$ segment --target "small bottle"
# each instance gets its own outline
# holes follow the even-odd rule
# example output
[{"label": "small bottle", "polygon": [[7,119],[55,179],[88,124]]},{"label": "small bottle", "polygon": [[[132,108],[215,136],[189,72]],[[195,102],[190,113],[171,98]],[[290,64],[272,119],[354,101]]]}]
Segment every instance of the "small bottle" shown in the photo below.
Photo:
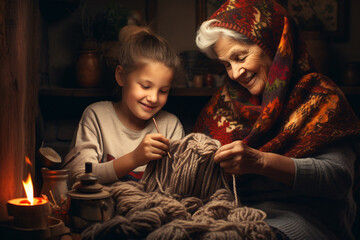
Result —
[{"label": "small bottle", "polygon": [[211,74],[207,74],[205,78],[205,86],[210,88],[214,86],[213,85],[214,80],[212,75]]},{"label": "small bottle", "polygon": [[203,75],[195,75],[193,78],[193,86],[199,88],[203,87]]}]

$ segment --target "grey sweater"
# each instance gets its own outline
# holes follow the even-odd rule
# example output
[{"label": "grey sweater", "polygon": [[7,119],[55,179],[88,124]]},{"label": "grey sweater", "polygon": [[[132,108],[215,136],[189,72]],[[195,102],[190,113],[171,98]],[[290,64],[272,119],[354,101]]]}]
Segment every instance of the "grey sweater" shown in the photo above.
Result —
[{"label": "grey sweater", "polygon": [[[92,162],[93,166],[93,172],[100,177],[99,182],[103,184],[109,184],[118,180],[114,168],[112,160],[120,157],[134,150],[140,143],[145,135],[158,132],[150,119],[143,130],[137,131],[126,128],[122,123],[118,117],[111,101],[102,101],[90,105],[85,109],[76,131],[71,145],[71,149],[65,158],[65,162],[69,162],[66,167],[69,171],[69,186],[72,186],[76,180],[76,176],[84,172],[85,162]],[[160,110],[156,116],[156,120],[161,133],[166,137],[173,140],[180,139],[184,136],[184,130],[182,124],[176,116],[168,112]],[[145,165],[132,170],[135,172],[140,172],[145,171]]]},{"label": "grey sweater", "polygon": [[292,188],[263,177],[250,175],[241,177],[238,182],[238,189],[241,201],[245,205],[260,209],[267,213],[267,220],[268,224],[279,229],[292,239],[354,239],[351,229],[355,217],[356,207],[353,197],[352,192],[354,165],[356,154],[350,145],[338,145],[327,149],[322,153],[317,155],[312,158],[292,158],[295,163],[295,178]]}]

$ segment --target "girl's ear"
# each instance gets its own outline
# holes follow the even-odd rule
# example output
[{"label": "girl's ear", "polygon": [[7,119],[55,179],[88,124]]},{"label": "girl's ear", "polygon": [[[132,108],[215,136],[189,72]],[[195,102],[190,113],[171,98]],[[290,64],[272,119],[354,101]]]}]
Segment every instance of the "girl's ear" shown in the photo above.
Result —
[{"label": "girl's ear", "polygon": [[124,68],[120,65],[117,65],[116,69],[115,70],[115,77],[116,81],[119,86],[124,86],[125,79],[125,75],[123,69]]}]

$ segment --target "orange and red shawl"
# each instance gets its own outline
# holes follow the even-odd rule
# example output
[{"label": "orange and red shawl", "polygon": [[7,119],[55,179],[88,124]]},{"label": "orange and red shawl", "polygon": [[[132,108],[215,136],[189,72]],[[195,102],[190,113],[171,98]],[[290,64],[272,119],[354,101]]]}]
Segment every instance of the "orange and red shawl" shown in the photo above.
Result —
[{"label": "orange and red shawl", "polygon": [[267,54],[273,58],[273,64],[270,70],[263,94],[259,97],[252,96],[247,90],[234,81],[227,79],[223,87],[218,90],[200,114],[194,128],[194,132],[201,132],[219,140],[223,145],[236,140],[242,140],[251,147],[264,151],[276,153],[291,157],[303,157],[310,156],[329,144],[349,138],[358,138],[360,134],[360,122],[349,105],[342,91],[336,86],[332,80],[321,74],[315,72],[311,59],[295,25],[284,9],[274,1],[256,0],[232,0],[225,3],[210,19],[216,19],[220,20],[212,26],[227,28],[246,35],[249,39],[260,46]]}]

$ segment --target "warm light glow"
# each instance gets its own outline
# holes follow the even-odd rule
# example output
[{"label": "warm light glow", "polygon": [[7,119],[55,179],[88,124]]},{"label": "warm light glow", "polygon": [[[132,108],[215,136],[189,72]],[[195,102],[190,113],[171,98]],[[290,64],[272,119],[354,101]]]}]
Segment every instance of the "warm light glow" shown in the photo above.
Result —
[{"label": "warm light glow", "polygon": [[24,188],[27,196],[27,198],[31,205],[35,204],[34,203],[33,192],[34,194],[33,186],[31,178],[31,175],[29,174],[27,179],[26,182],[22,181],[23,183]]},{"label": "warm light glow", "polygon": [[31,168],[32,166],[32,164],[29,158],[26,156],[25,159],[26,164],[30,166]]}]

